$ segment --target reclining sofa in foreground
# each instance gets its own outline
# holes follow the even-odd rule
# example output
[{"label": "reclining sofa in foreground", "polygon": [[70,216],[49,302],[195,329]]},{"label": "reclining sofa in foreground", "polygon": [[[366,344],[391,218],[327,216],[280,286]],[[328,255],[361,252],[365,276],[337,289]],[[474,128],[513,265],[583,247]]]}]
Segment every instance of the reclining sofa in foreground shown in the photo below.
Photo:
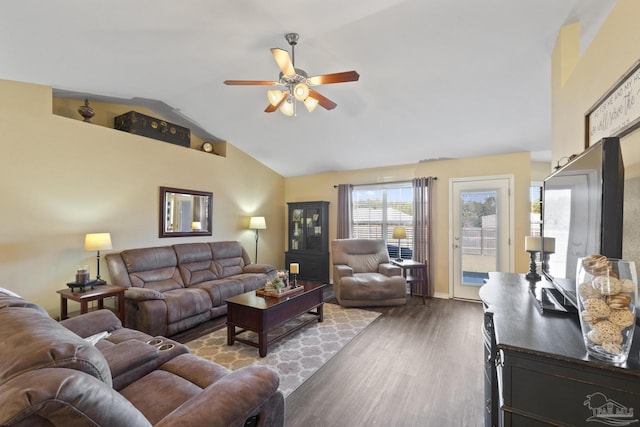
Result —
[{"label": "reclining sofa in foreground", "polygon": [[186,346],[162,337],[153,337],[144,333],[122,327],[118,318],[110,310],[100,310],[68,319],[59,323],[52,319],[45,310],[5,290],[0,290],[0,426],[37,427],[63,427],[90,426],[119,427],[157,426],[224,427],[251,425],[259,427],[284,425],[284,397],[278,389],[279,379],[275,372],[266,367],[250,366],[233,371],[191,354]]},{"label": "reclining sofa in foreground", "polygon": [[125,326],[154,335],[169,336],[190,328],[206,321],[226,314],[227,310],[225,300],[230,297],[264,287],[265,283],[277,276],[273,266],[262,264],[252,264],[244,247],[237,241],[177,244],[170,246],[130,249],[117,253],[109,254],[105,257],[110,274],[110,284],[127,288],[125,292]]}]

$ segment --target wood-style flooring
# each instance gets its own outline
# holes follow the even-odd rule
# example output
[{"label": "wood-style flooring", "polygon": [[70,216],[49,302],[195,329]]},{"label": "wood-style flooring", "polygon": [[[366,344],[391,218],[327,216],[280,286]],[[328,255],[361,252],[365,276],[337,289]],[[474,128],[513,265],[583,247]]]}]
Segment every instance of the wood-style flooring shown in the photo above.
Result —
[{"label": "wood-style flooring", "polygon": [[[362,426],[403,427],[478,427],[483,425],[484,410],[482,307],[480,303],[430,298],[424,306],[420,297],[409,297],[407,306],[371,308],[383,314],[349,343],[286,399],[286,427],[358,427]],[[183,343],[224,326],[224,317],[170,337]],[[325,293],[325,300],[335,300],[330,286]]]},{"label": "wood-style flooring", "polygon": [[430,298],[424,306],[420,298],[413,296],[406,307],[379,308],[383,314],[289,396],[286,401],[286,425],[292,427],[348,426],[352,427],[367,426],[474,427],[483,425],[484,410],[482,314],[482,305],[478,303]]}]

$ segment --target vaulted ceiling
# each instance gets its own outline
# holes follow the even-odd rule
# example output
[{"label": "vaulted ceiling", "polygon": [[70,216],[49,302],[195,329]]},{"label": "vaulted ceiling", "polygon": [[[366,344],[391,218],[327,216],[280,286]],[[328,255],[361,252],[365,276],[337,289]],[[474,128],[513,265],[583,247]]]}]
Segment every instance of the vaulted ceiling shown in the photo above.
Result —
[{"label": "vaulted ceiling", "polygon": [[[228,141],[284,176],[414,163],[431,159],[472,157],[530,150],[535,160],[550,160],[550,56],[561,25],[581,21],[581,50],[586,48],[617,0],[363,0],[349,1],[327,0],[181,0],[92,1],[81,0],[23,0],[4,3],[0,15],[0,78],[50,85],[61,93],[87,95],[91,97],[156,100],[171,107],[169,113],[186,118],[210,137]],[[338,104],[331,112],[320,108],[310,113],[299,104],[295,118],[277,112],[265,114],[267,86],[227,86],[222,83],[226,79],[278,80],[279,70],[269,49],[275,47],[291,50],[283,36],[291,31],[301,34],[295,50],[295,65],[312,75],[354,70],[360,74],[360,81],[319,86],[315,89]]]}]

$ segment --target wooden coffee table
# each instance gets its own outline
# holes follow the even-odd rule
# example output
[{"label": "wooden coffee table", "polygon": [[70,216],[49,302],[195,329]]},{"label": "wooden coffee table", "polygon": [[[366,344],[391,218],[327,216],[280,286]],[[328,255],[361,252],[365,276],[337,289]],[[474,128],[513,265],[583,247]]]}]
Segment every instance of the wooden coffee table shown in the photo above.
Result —
[{"label": "wooden coffee table", "polygon": [[[304,292],[290,297],[279,298],[257,296],[255,290],[227,299],[227,339],[228,345],[233,345],[236,340],[259,349],[259,355],[265,358],[268,346],[280,340],[315,320],[323,322],[323,289],[326,284],[316,283],[303,283]],[[269,339],[268,332],[290,320],[297,318],[306,313],[313,315],[294,327],[288,329],[282,334]],[[237,336],[247,331],[254,331],[258,336],[258,343]]]}]

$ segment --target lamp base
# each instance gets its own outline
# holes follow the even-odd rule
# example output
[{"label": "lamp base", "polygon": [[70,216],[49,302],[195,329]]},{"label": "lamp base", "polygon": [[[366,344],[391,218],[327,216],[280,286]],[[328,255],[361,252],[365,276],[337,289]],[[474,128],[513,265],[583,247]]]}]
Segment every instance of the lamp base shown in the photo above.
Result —
[{"label": "lamp base", "polygon": [[526,274],[525,278],[530,281],[537,281],[541,280],[541,276],[535,272],[530,272]]},{"label": "lamp base", "polygon": [[535,260],[537,251],[528,251],[530,255],[530,267],[529,271],[526,275],[525,278],[530,281],[537,281],[541,280],[541,276],[536,272],[537,268]]},{"label": "lamp base", "polygon": [[102,279],[98,278],[94,281],[92,281],[92,284],[95,285],[105,285],[106,283],[106,281]]}]

